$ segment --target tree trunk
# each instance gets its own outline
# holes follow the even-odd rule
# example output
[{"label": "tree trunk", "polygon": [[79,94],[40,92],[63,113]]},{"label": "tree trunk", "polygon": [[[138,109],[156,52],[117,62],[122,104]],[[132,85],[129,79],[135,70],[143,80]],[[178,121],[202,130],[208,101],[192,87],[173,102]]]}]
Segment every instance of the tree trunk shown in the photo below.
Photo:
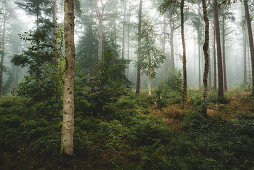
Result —
[{"label": "tree trunk", "polygon": [[249,42],[251,57],[252,74],[252,96],[254,96],[254,49],[252,29],[250,16],[249,12],[248,1],[246,0],[244,0],[245,12],[247,25],[249,38]]},{"label": "tree trunk", "polygon": [[98,0],[94,0],[95,8],[96,8],[96,12],[99,22],[99,26],[98,30],[99,28],[98,34],[99,38],[98,53],[98,60],[101,61],[102,61],[103,57],[103,25],[104,11],[107,4],[110,0],[109,0],[105,3],[104,3],[101,1],[100,0],[101,4],[101,10],[100,12],[99,7],[97,1]]},{"label": "tree trunk", "polygon": [[65,15],[64,20],[64,29],[65,49],[65,53],[66,57],[65,58],[66,62],[64,80],[63,106],[63,119],[61,137],[61,154],[70,156],[73,155],[73,144],[74,122],[74,88],[75,66],[75,54],[74,33],[74,0],[65,0],[64,3],[64,11]]},{"label": "tree trunk", "polygon": [[247,57],[246,54],[247,56],[246,52],[247,48],[245,47],[247,46],[246,41],[246,30],[244,24],[242,28],[243,32],[243,49],[244,63],[244,82],[242,83],[247,84]]},{"label": "tree trunk", "polygon": [[222,25],[223,23],[222,28],[222,35],[223,41],[222,39],[223,45],[223,65],[224,81],[224,90],[227,91],[227,76],[226,72],[227,74],[226,69],[226,53],[225,42],[226,44],[225,38],[226,34],[225,36],[225,19],[224,6],[223,9],[223,15],[222,19],[223,17]]},{"label": "tree trunk", "polygon": [[170,18],[170,32],[171,30],[170,36],[170,40],[171,54],[171,72],[174,73],[175,73],[175,66],[174,51],[174,23],[173,23],[174,21],[172,19],[172,15]]},{"label": "tree trunk", "polygon": [[215,28],[216,34],[217,50],[218,67],[218,75],[219,85],[218,96],[220,97],[224,97],[224,92],[223,77],[223,73],[222,58],[221,49],[220,34],[219,17],[219,11],[218,11],[219,9],[217,0],[214,0],[214,14]]},{"label": "tree trunk", "polygon": [[[128,50],[127,48],[128,54],[128,61],[130,58],[130,13],[131,15],[130,6],[130,2],[128,3],[129,5],[129,10],[128,8],[129,13],[128,11],[129,14],[128,19]],[[128,64],[127,69],[127,79],[129,80],[130,66],[130,64]]]},{"label": "tree trunk", "polygon": [[[211,39],[210,37],[212,37],[212,32],[213,32],[211,27],[210,27],[210,23],[209,25],[210,29],[209,27],[209,45],[208,49],[209,57],[209,72],[208,79],[209,77],[208,84],[208,91],[211,90],[212,84],[212,71],[211,62],[212,50],[209,48],[211,48],[210,44],[211,44],[210,38]],[[208,3],[209,5],[209,2]]]},{"label": "tree trunk", "polygon": [[2,47],[2,55],[1,59],[0,72],[0,94],[2,97],[3,93],[3,73],[4,69],[3,68],[4,64],[5,52],[5,46],[6,30],[6,25],[7,13],[5,10],[4,14],[3,27],[3,32]]},{"label": "tree trunk", "polygon": [[203,79],[204,87],[204,91],[203,95],[204,99],[204,110],[206,116],[207,114],[207,96],[208,84],[207,82],[209,70],[209,55],[208,51],[209,47],[209,22],[207,14],[207,11],[206,0],[202,0],[203,11],[203,15],[205,24],[205,40],[203,48],[205,61],[205,66]]},{"label": "tree trunk", "polygon": [[[141,30],[142,10],[142,2],[143,4],[142,0],[140,0],[139,10],[139,14],[138,19],[139,17],[138,32],[139,36],[138,37],[138,48],[142,47],[141,46],[141,35],[140,37]],[[139,62],[140,58],[140,55],[138,51],[138,57],[137,72],[137,79],[136,90],[136,94],[139,94],[140,92],[140,82],[141,74],[140,76],[141,72],[141,67]]]},{"label": "tree trunk", "polygon": [[124,0],[124,12],[123,27],[123,34],[122,49],[122,59],[126,58],[125,57],[125,29],[126,15],[126,0]]},{"label": "tree trunk", "polygon": [[186,59],[186,47],[185,42],[184,25],[184,0],[181,0],[181,35],[182,39],[183,53],[183,104],[185,105],[187,101],[187,76]]},{"label": "tree trunk", "polygon": [[214,26],[213,36],[214,34],[213,45],[213,52],[214,56],[213,54],[214,64],[213,62],[214,66],[213,64],[214,68],[214,89],[216,92],[217,88],[217,67],[216,52],[217,54],[216,47],[216,33],[215,28]]},{"label": "tree trunk", "polygon": [[211,62],[211,56],[210,58],[211,54],[210,52],[209,59],[209,74],[208,78],[209,76],[208,85],[208,90],[211,90],[212,82],[212,75]]},{"label": "tree trunk", "polygon": [[[166,17],[164,13],[163,20],[163,36],[162,49],[163,55],[167,56],[166,55]],[[165,80],[166,71],[167,69],[166,70],[167,62],[166,63],[167,59],[166,59],[163,64],[162,68],[162,72],[161,74],[162,80]]]},{"label": "tree trunk", "polygon": [[151,56],[149,53],[148,58],[148,94],[150,97],[152,93],[151,90],[152,92],[151,83],[151,63],[152,65],[151,60]]},{"label": "tree trunk", "polygon": [[98,60],[101,61],[102,61],[103,55],[103,16],[99,16],[99,40],[98,55]]}]

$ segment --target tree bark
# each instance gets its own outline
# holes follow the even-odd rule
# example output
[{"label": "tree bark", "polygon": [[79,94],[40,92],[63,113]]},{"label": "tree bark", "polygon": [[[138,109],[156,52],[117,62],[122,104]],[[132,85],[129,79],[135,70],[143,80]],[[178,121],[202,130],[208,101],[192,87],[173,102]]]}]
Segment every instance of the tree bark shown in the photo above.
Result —
[{"label": "tree bark", "polygon": [[244,79],[243,83],[246,84],[247,84],[247,57],[246,54],[247,56],[246,52],[247,48],[245,47],[247,46],[246,41],[246,30],[244,24],[242,28],[243,34],[243,49],[244,63]]},{"label": "tree bark", "polygon": [[75,54],[74,33],[74,0],[65,0],[64,3],[64,28],[65,50],[65,56],[66,54],[65,60],[66,62],[64,78],[64,83],[63,104],[63,119],[61,137],[61,154],[70,156],[73,155],[73,144],[74,122],[74,88],[75,66]]},{"label": "tree bark", "polygon": [[175,30],[174,26],[174,22],[172,18],[172,15],[170,18],[170,33],[171,31],[170,36],[170,40],[171,54],[171,72],[174,73],[175,73],[175,65],[174,50],[174,28]]},{"label": "tree bark", "polygon": [[[164,13],[163,18],[163,38],[162,47],[163,55],[167,56],[166,55],[166,17]],[[163,64],[162,67],[162,71],[161,76],[162,80],[165,80],[166,71],[167,69],[166,70],[167,62],[166,63],[167,59],[166,59]]]},{"label": "tree bark", "polygon": [[204,101],[204,110],[206,116],[207,114],[207,98],[208,84],[207,82],[209,70],[209,55],[208,51],[209,45],[209,22],[207,14],[207,11],[206,0],[202,0],[203,11],[203,15],[205,24],[205,40],[203,48],[205,61],[205,66],[203,79],[204,87],[204,91],[203,95]]},{"label": "tree bark", "polygon": [[252,29],[250,15],[249,13],[248,0],[244,0],[245,12],[246,19],[248,31],[249,39],[249,43],[251,58],[252,74],[252,96],[254,96],[254,49],[253,38]]},{"label": "tree bark", "polygon": [[148,95],[151,96],[152,95],[152,91],[151,93],[152,90],[151,85],[151,63],[152,65],[151,60],[151,56],[149,53],[148,58]]},{"label": "tree bark", "polygon": [[99,38],[98,55],[98,60],[101,61],[102,61],[103,57],[103,21],[105,9],[106,5],[108,4],[110,0],[106,1],[106,3],[104,3],[101,1],[100,0],[102,8],[100,12],[99,9],[98,5],[97,0],[94,0],[95,7],[96,9],[96,13],[98,18],[99,24],[99,26],[98,30],[99,28],[98,34]]},{"label": "tree bark", "polygon": [[214,37],[213,42],[213,57],[214,61],[213,65],[214,67],[214,89],[216,92],[217,88],[217,65],[216,52],[217,54],[216,47],[216,34],[215,27],[212,29],[214,29],[213,33]]},{"label": "tree bark", "polygon": [[126,58],[125,57],[125,29],[126,15],[126,0],[124,0],[124,12],[123,27],[123,34],[122,49],[122,59]]},{"label": "tree bark", "polygon": [[225,45],[226,41],[225,38],[226,34],[225,36],[225,19],[224,6],[223,9],[223,15],[222,19],[223,17],[222,25],[223,23],[222,28],[222,36],[223,48],[222,52],[223,50],[223,66],[224,82],[224,91],[227,91],[227,79],[226,64],[226,50]]},{"label": "tree bark", "polygon": [[198,55],[199,69],[199,90],[201,87],[201,52],[200,41],[201,37],[200,39],[200,33],[201,32],[197,31],[198,35]]},{"label": "tree bark", "polygon": [[187,101],[187,75],[186,58],[186,47],[185,42],[184,25],[184,0],[181,0],[181,28],[182,45],[183,49],[183,104],[185,105]]},{"label": "tree bark", "polygon": [[3,73],[4,69],[3,68],[4,64],[5,52],[5,46],[6,30],[6,25],[7,13],[5,10],[4,14],[3,27],[3,32],[2,47],[2,55],[1,59],[0,72],[0,94],[2,97],[3,93]]},{"label": "tree bark", "polygon": [[[139,36],[138,37],[138,48],[142,47],[141,46],[141,35],[140,37],[141,30],[142,10],[142,2],[143,4],[142,0],[140,0],[139,11],[138,19],[139,17],[138,32]],[[140,58],[140,55],[138,51],[138,56],[137,71],[137,79],[136,90],[136,94],[139,94],[140,92],[140,85],[141,71],[141,67],[139,62]]]},{"label": "tree bark", "polygon": [[[127,53],[128,56],[128,61],[130,58],[130,16],[131,12],[130,9],[130,2],[128,2],[129,6],[128,13],[129,13],[128,20],[128,42],[127,44],[128,48],[127,46],[128,50],[127,48],[128,54]],[[128,64],[127,69],[127,79],[129,80],[130,66],[130,64]]]},{"label": "tree bark", "polygon": [[221,47],[220,34],[219,17],[218,1],[216,0],[214,0],[214,14],[215,28],[216,34],[217,50],[218,67],[218,75],[219,85],[218,96],[220,97],[224,97],[224,93],[223,76],[223,71],[222,60]]}]

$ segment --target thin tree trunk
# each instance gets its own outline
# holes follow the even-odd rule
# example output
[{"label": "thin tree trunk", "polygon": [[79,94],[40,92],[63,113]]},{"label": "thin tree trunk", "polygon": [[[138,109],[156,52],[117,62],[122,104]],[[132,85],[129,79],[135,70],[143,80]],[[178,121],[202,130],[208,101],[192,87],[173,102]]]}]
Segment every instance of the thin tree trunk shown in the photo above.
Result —
[{"label": "thin tree trunk", "polygon": [[100,12],[99,7],[97,1],[98,0],[94,0],[95,8],[96,8],[96,12],[99,22],[99,26],[98,30],[99,29],[98,33],[99,39],[98,56],[98,60],[101,61],[102,61],[103,57],[103,21],[105,8],[107,4],[110,0],[109,0],[105,3],[104,3],[101,1],[100,0],[101,4],[101,10]]},{"label": "thin tree trunk", "polygon": [[204,91],[203,95],[204,99],[204,103],[205,109],[204,107],[205,116],[207,113],[207,98],[208,84],[207,82],[209,70],[209,55],[208,51],[209,45],[209,22],[207,14],[207,11],[206,0],[202,0],[203,12],[204,19],[205,25],[205,40],[203,48],[205,61],[205,66],[203,79],[204,87]]},{"label": "thin tree trunk", "polygon": [[[142,47],[141,46],[141,38],[140,34],[141,32],[141,28],[142,12],[142,2],[143,4],[142,0],[140,0],[139,10],[139,14],[138,19],[139,19],[138,30],[138,35],[139,33],[138,40],[138,48]],[[137,79],[136,90],[136,94],[139,94],[140,92],[140,85],[141,71],[141,67],[139,62],[140,56],[139,52],[138,54],[138,58],[137,71]]]},{"label": "thin tree trunk", "polygon": [[247,51],[246,45],[247,47],[246,40],[246,30],[244,24],[242,28],[243,32],[243,48],[244,62],[244,82],[242,83],[247,84],[247,62],[246,49]]},{"label": "thin tree trunk", "polygon": [[102,61],[103,51],[103,18],[101,15],[99,18],[99,40],[98,55],[98,60],[101,61]]},{"label": "thin tree trunk", "polygon": [[170,18],[170,32],[171,30],[170,36],[170,40],[171,54],[171,72],[174,73],[175,73],[175,65],[174,50],[174,23],[173,23],[174,21],[172,19],[172,15]]},{"label": "thin tree trunk", "polygon": [[216,52],[217,54],[216,47],[216,33],[215,28],[214,26],[213,36],[214,34],[213,45],[213,51],[214,57],[213,55],[214,63],[214,89],[216,92],[217,88],[217,65]]},{"label": "thin tree trunk", "polygon": [[124,0],[124,12],[123,27],[123,34],[122,49],[122,59],[126,58],[125,57],[125,29],[126,15],[126,0]]},{"label": "thin tree trunk", "polygon": [[211,56],[210,58],[211,54],[210,52],[209,59],[209,77],[208,86],[208,90],[211,90],[212,82],[212,76],[211,63]]},{"label": "thin tree trunk", "polygon": [[247,47],[248,45],[247,50],[247,59],[248,63],[247,61],[248,68],[248,72],[247,70],[248,75],[249,83],[251,83],[251,76],[252,78],[251,71],[251,60],[250,56],[251,58],[250,53],[249,43],[247,40]]},{"label": "thin tree trunk", "polygon": [[218,4],[217,0],[214,0],[214,11],[215,27],[216,35],[217,49],[218,65],[218,75],[219,85],[218,96],[220,97],[224,97],[224,92],[223,77],[223,73],[222,58],[221,49],[220,34],[219,17]]},{"label": "thin tree trunk", "polygon": [[150,97],[152,93],[151,90],[152,92],[151,83],[151,63],[152,65],[151,60],[151,56],[149,53],[148,58],[148,94]]},{"label": "thin tree trunk", "polygon": [[[167,56],[166,55],[166,17],[164,13],[163,20],[163,36],[162,49],[163,55]],[[163,81],[165,79],[166,71],[167,70],[166,67],[167,62],[166,61],[168,60],[166,59],[163,64],[162,69],[162,71],[161,76]]]},{"label": "thin tree trunk", "polygon": [[248,1],[246,0],[244,0],[245,12],[247,25],[249,38],[249,43],[251,58],[252,74],[252,96],[254,96],[254,49],[253,38],[252,29],[250,16],[249,12]]},{"label": "thin tree trunk", "polygon": [[4,66],[5,50],[5,46],[6,30],[6,25],[7,13],[5,10],[4,14],[3,27],[3,32],[2,47],[2,55],[1,59],[0,72],[1,70],[0,75],[0,94],[2,97],[3,93],[3,70],[4,72],[3,68]]},{"label": "thin tree trunk", "polygon": [[[209,25],[209,45],[208,49],[209,57],[209,72],[208,79],[209,77],[208,84],[208,91],[211,90],[212,84],[212,73],[211,60],[212,52],[210,44],[212,43],[210,36],[211,38],[212,36],[212,31],[213,33],[211,26],[210,28],[210,23]],[[209,2],[208,3],[209,5]]]},{"label": "thin tree trunk", "polygon": [[[130,2],[128,3],[129,5],[129,9],[127,10],[129,10],[128,14],[129,12],[128,21],[128,50],[127,48],[128,54],[128,60],[130,60],[130,13],[131,15],[130,6]],[[130,66],[130,64],[128,64],[127,69],[127,79],[129,80]]]},{"label": "thin tree trunk", "polygon": [[223,23],[222,28],[222,37],[223,41],[222,39],[223,45],[223,51],[222,49],[223,53],[223,65],[224,81],[224,90],[227,91],[227,76],[226,72],[227,74],[226,69],[226,53],[225,42],[226,44],[225,35],[226,37],[225,32],[225,19],[224,6],[223,8],[223,12],[222,10],[223,14],[223,15],[222,19],[223,17],[222,25]]},{"label": "thin tree trunk", "polygon": [[185,42],[184,25],[184,0],[181,0],[181,34],[182,38],[183,54],[183,104],[185,105],[187,101],[187,75],[186,58],[186,47]]},{"label": "thin tree trunk", "polygon": [[65,49],[65,53],[66,57],[65,58],[66,62],[64,80],[63,106],[63,119],[61,137],[61,154],[70,156],[73,155],[73,144],[74,122],[74,88],[75,66],[75,54],[74,33],[74,0],[65,0],[64,3],[64,11],[65,15],[64,20],[64,29]]}]

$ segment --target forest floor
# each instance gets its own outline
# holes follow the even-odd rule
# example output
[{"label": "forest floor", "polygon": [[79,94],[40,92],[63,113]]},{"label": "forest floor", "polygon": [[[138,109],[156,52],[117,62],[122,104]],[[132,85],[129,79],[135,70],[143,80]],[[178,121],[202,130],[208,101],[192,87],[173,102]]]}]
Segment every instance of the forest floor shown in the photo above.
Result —
[{"label": "forest floor", "polygon": [[[249,91],[244,89],[234,89],[227,92],[223,99],[218,99],[216,93],[210,92],[208,96],[208,117],[202,113],[202,92],[197,90],[189,90],[188,104],[183,108],[181,101],[181,95],[175,92],[162,93],[149,97],[145,94],[136,97],[134,93],[123,96],[114,103],[110,103],[104,106],[103,116],[90,115],[88,111],[91,106],[87,101],[79,99],[76,103],[75,118],[74,155],[72,165],[78,169],[131,169],[147,169],[152,170],[165,169],[254,169],[254,100],[251,96]],[[59,154],[61,123],[61,108],[51,100],[37,102],[25,97],[3,97],[0,101],[0,169],[61,169],[61,159]]]}]

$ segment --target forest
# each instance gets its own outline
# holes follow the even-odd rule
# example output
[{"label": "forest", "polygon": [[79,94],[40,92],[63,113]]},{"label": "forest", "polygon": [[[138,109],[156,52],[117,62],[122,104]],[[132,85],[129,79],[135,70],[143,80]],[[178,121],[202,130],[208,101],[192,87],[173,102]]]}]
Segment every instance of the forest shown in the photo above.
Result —
[{"label": "forest", "polygon": [[0,170],[55,170],[59,169],[74,170],[219,170],[254,170],[254,45],[253,36],[254,0],[74,0],[0,0],[0,151]]}]

